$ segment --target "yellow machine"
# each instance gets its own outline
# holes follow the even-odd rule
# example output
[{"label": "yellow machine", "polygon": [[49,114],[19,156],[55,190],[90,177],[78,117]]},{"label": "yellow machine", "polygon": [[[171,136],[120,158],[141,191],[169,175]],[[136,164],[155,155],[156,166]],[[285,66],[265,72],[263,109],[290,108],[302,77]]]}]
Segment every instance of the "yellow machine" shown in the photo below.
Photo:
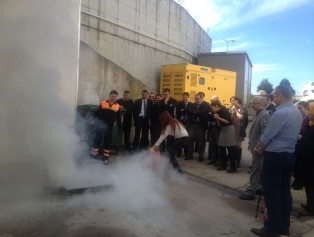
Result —
[{"label": "yellow machine", "polygon": [[172,65],[163,65],[161,68],[161,74],[160,87],[161,93],[165,88],[169,88],[171,92],[171,96],[177,100],[182,101],[182,92],[189,92],[191,102],[194,102],[194,97],[196,93],[201,92],[205,92],[205,100],[210,103],[210,98],[214,95],[219,96],[221,103],[227,107],[231,107],[230,98],[235,95],[236,79],[236,72],[223,70],[219,69],[190,64],[174,64]]}]

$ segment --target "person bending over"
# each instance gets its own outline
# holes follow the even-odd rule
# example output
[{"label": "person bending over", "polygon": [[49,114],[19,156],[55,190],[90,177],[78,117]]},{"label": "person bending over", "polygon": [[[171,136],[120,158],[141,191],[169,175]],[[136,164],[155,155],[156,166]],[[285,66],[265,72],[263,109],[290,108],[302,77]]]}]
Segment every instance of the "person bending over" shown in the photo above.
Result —
[{"label": "person bending over", "polygon": [[187,131],[182,123],[176,119],[173,118],[168,112],[164,111],[159,117],[160,120],[161,134],[158,140],[155,144],[150,150],[151,152],[155,151],[166,138],[168,135],[172,136],[176,139],[173,144],[169,147],[167,151],[170,158],[170,161],[175,169],[176,169],[178,173],[183,173],[175,157],[178,151],[182,150],[188,143],[188,135]]}]

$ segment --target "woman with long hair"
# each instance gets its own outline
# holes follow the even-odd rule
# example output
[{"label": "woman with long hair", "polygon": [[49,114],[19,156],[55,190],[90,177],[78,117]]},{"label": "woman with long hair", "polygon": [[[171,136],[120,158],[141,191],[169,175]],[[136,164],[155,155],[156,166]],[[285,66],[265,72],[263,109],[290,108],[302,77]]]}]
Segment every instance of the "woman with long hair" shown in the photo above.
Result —
[{"label": "woman with long hair", "polygon": [[244,141],[244,137],[246,137],[246,131],[245,131],[248,125],[248,114],[247,110],[243,106],[242,100],[238,97],[236,96],[232,96],[234,97],[231,97],[230,101],[233,105],[230,110],[231,114],[232,122],[235,128],[237,145],[236,146],[236,154],[237,168],[241,168],[241,163],[240,165],[242,153],[242,142]]},{"label": "woman with long hair", "polygon": [[160,145],[167,137],[168,135],[172,136],[176,139],[173,144],[169,147],[167,151],[170,158],[170,161],[175,169],[176,169],[178,173],[183,173],[175,157],[176,154],[186,146],[187,146],[188,142],[188,134],[184,126],[179,120],[172,118],[172,116],[166,111],[159,116],[161,132],[161,134],[158,140],[155,144],[151,149],[152,152],[156,150]]},{"label": "woman with long hair", "polygon": [[307,216],[314,215],[314,104],[313,102],[309,104],[309,117],[310,121],[307,125],[303,134],[299,136],[300,140],[301,152],[300,150],[301,156],[301,168],[302,182],[305,188],[306,195],[307,199],[307,204],[301,204],[301,206],[304,210],[299,212],[299,216]]}]

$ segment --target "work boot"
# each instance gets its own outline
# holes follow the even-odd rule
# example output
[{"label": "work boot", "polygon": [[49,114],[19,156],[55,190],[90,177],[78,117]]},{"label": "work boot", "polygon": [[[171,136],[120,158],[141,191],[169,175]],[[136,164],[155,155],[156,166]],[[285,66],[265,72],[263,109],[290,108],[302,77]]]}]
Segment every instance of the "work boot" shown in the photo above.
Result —
[{"label": "work boot", "polygon": [[95,160],[97,157],[98,156],[91,153],[90,154],[90,158],[93,160]]},{"label": "work boot", "polygon": [[108,159],[109,157],[102,156],[104,157],[102,157],[103,165],[108,165],[109,163]]},{"label": "work boot", "polygon": [[238,147],[236,150],[236,154],[237,168],[241,168],[241,163],[240,165],[242,153],[242,148],[239,149]]}]

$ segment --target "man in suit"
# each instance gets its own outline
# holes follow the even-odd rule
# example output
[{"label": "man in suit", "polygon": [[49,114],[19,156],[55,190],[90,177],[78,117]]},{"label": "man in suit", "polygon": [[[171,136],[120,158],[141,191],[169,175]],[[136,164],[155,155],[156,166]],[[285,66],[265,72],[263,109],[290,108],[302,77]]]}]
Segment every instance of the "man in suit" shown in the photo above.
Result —
[{"label": "man in suit", "polygon": [[155,102],[153,105],[152,115],[151,118],[150,122],[151,122],[150,126],[151,140],[151,145],[154,145],[157,141],[160,136],[161,131],[160,130],[160,126],[159,117],[162,112],[160,108],[160,100],[162,99],[162,95],[160,94],[156,94],[154,98]]},{"label": "man in suit", "polygon": [[[184,125],[188,132],[187,125],[186,127],[188,120],[188,115],[187,111],[192,104],[193,103],[189,102],[189,94],[188,92],[184,92],[182,95],[182,101],[177,104],[176,111],[176,116],[179,121]],[[184,149],[185,156],[188,156],[188,147],[187,145]],[[178,153],[178,157],[181,157],[182,150],[181,149]]]},{"label": "man in suit", "polygon": [[123,126],[122,125],[122,130],[124,137],[125,150],[130,150],[130,135],[132,124],[132,115],[133,105],[134,103],[132,99],[130,99],[130,91],[124,91],[123,96],[123,97],[117,100],[117,103],[125,109],[127,109],[126,110],[122,118]]},{"label": "man in suit", "polygon": [[142,94],[142,98],[140,99],[135,100],[135,102],[133,108],[133,115],[135,130],[135,135],[133,143],[133,149],[134,151],[138,151],[140,149],[145,149],[149,147],[148,131],[149,129],[150,120],[152,112],[153,105],[152,101],[148,99],[148,91],[143,89]]},{"label": "man in suit", "polygon": [[[177,102],[174,98],[171,97],[170,93],[170,89],[167,88],[163,90],[163,96],[164,98],[159,102],[161,111],[167,111],[174,119],[175,117],[175,110]],[[168,148],[173,144],[175,139],[174,138],[173,136],[168,136],[167,139],[167,148]],[[165,147],[161,150],[164,151]],[[163,145],[161,146],[164,146],[164,142]]]},{"label": "man in suit", "polygon": [[253,120],[251,127],[249,131],[249,143],[248,148],[252,155],[252,170],[250,176],[250,186],[246,190],[245,194],[239,196],[239,199],[244,200],[254,200],[256,195],[262,188],[261,175],[263,160],[263,156],[255,152],[254,149],[259,141],[261,136],[268,124],[269,114],[265,108],[267,105],[266,97],[262,96],[257,96],[253,98],[252,107],[256,114]]},{"label": "man in suit", "polygon": [[204,159],[204,153],[205,147],[204,149],[205,141],[205,133],[207,129],[208,125],[207,123],[206,116],[209,112],[210,109],[207,103],[202,103],[201,99],[201,95],[197,94],[195,96],[195,103],[190,106],[188,110],[189,117],[188,128],[190,133],[189,134],[189,140],[188,155],[189,156],[184,159],[187,160],[193,159],[193,153],[194,141],[197,141],[198,145],[198,161],[203,163]]}]

